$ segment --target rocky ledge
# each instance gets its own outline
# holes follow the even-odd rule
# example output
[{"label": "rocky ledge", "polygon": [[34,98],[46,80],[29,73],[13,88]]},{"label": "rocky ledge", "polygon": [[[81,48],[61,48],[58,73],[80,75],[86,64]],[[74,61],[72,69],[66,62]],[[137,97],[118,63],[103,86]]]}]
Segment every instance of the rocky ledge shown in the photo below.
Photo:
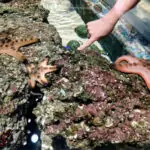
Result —
[{"label": "rocky ledge", "polygon": [[[0,101],[0,149],[6,148],[11,149],[17,149],[21,145],[26,143],[25,128],[27,124],[26,115],[30,108],[29,99],[29,92],[29,88],[27,83],[28,79],[27,71],[25,65],[20,61],[15,58],[5,54],[1,53],[4,49],[9,50],[9,44],[11,49],[13,52],[13,47],[17,47],[18,41],[27,40],[33,38],[39,39],[39,41],[35,43],[25,47],[20,47],[19,52],[29,61],[27,62],[37,64],[45,58],[45,56],[49,56],[53,59],[56,59],[53,53],[54,49],[59,49],[61,42],[61,40],[55,28],[47,23],[46,20],[48,12],[40,6],[40,2],[36,1],[19,1],[14,0],[9,2],[4,3],[0,3],[0,54]],[[16,44],[12,43],[16,42]]]}]

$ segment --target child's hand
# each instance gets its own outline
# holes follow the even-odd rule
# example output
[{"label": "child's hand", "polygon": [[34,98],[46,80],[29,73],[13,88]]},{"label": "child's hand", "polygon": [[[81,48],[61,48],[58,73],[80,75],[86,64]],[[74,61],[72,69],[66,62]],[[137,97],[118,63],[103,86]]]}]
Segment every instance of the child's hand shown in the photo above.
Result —
[{"label": "child's hand", "polygon": [[78,50],[82,50],[86,48],[94,42],[99,39],[100,39],[105,36],[109,34],[113,29],[115,25],[120,18],[124,13],[128,11],[136,5],[140,0],[117,0],[117,1],[112,9],[101,19],[94,21],[90,22],[87,24],[87,28],[89,33],[89,40],[83,44],[83,45],[78,48]]},{"label": "child's hand", "polygon": [[108,20],[109,19],[104,17],[100,19],[95,21],[89,22],[87,25],[87,29],[89,34],[88,36],[89,40],[86,41],[83,45],[78,48],[78,50],[83,50],[89,46],[94,42],[97,40],[98,40],[107,35],[112,31],[114,27],[114,23],[110,23],[110,21]]}]

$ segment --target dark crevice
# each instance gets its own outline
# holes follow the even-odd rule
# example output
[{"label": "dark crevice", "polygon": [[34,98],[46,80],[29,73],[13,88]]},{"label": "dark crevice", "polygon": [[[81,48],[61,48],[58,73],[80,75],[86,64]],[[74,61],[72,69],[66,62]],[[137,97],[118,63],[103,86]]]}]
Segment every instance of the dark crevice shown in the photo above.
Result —
[{"label": "dark crevice", "polygon": [[6,3],[11,1],[13,0],[0,0],[1,3]]},{"label": "dark crevice", "polygon": [[[36,117],[32,112],[35,107],[37,107],[38,102],[42,101],[43,97],[44,94],[41,92],[40,88],[36,87],[33,89],[29,89],[25,91],[25,95],[27,100],[27,102],[19,106],[18,107],[15,111],[11,114],[12,116],[16,114],[18,115],[18,120],[20,120],[23,116],[26,120],[27,124],[25,128],[26,142],[28,143],[25,145],[23,145],[17,149],[20,150],[41,150],[41,141],[40,137],[41,131],[40,131],[36,122]],[[33,135],[34,134],[38,135],[38,141],[34,143],[31,140],[31,138]]]},{"label": "dark crevice", "polygon": [[52,145],[54,150],[80,150],[82,149],[73,149],[75,148],[71,149],[70,149],[68,145],[67,144],[66,140],[62,135],[58,135],[54,137],[53,137],[52,141]]}]

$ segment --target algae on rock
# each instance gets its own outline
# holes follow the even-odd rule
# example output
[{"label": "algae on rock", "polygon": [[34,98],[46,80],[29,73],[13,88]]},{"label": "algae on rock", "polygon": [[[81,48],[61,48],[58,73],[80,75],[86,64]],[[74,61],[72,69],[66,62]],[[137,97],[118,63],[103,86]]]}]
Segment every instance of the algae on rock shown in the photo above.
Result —
[{"label": "algae on rock", "polygon": [[79,37],[83,38],[87,38],[88,34],[88,32],[85,25],[81,25],[77,27],[76,26],[75,31]]}]

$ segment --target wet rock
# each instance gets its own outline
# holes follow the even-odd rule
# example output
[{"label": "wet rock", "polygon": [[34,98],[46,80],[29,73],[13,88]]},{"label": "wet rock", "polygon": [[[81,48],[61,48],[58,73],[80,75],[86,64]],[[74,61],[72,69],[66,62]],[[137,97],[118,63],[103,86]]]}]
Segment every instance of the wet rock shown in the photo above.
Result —
[{"label": "wet rock", "polygon": [[[44,21],[45,15],[45,11],[41,11],[38,4],[39,1],[31,1],[17,0],[2,5],[2,7],[12,7],[16,11],[2,11],[0,19],[0,40],[2,41],[7,38],[8,40],[26,38],[33,36],[39,38],[40,42],[20,48],[20,52],[27,58],[29,62],[38,63],[46,57],[44,56],[49,56],[49,64],[55,64],[59,66],[57,72],[47,75],[48,82],[50,83],[46,86],[37,85],[44,94],[43,99],[33,111],[37,118],[36,120],[41,131],[41,148],[44,150],[55,148],[58,143],[62,142],[62,146],[68,149],[74,149],[74,148],[90,150],[101,144],[112,143],[135,143],[140,146],[150,142],[149,127],[150,109],[150,101],[149,103],[150,94],[143,81],[138,75],[129,75],[117,72],[110,64],[107,60],[100,55],[97,50],[88,50],[84,52],[80,52],[75,49],[72,51],[68,51],[61,47],[61,40],[55,28]],[[25,138],[24,128],[26,127],[25,115],[30,110],[29,105],[35,102],[27,102],[28,92],[29,88],[27,84],[28,75],[26,74],[25,66],[16,60],[16,59],[6,55],[0,55],[0,126],[0,145],[6,149],[17,149],[20,145],[24,144]]]},{"label": "wet rock", "polygon": [[[0,19],[1,24],[2,28],[0,29],[2,36],[5,32],[5,38],[12,39],[12,40],[17,39],[23,39],[32,37],[36,37],[40,39],[40,42],[31,45],[20,49],[20,53],[21,52],[25,55],[29,62],[31,62],[38,63],[39,59],[42,60],[47,56],[51,56],[53,55],[51,51],[52,49],[56,49],[55,43],[56,44],[61,43],[60,39],[58,43],[59,36],[55,29],[51,26],[47,24],[42,23],[31,20],[27,17],[22,17],[21,15],[17,14],[17,20],[15,14],[11,15],[11,13],[9,16],[5,17],[5,16]],[[22,90],[25,86],[27,82],[28,81],[23,79],[27,79],[27,76],[24,71],[23,73],[22,66],[18,61],[11,57],[6,55],[0,55],[0,61],[1,65],[0,65],[2,72],[1,70],[0,77],[0,84],[2,89],[0,91],[2,100],[6,96],[8,96],[13,97],[16,92],[20,92],[18,90],[22,91]],[[56,42],[56,36],[58,37]],[[1,86],[4,85],[6,86]]]},{"label": "wet rock", "polygon": [[18,0],[13,0],[10,2],[5,4],[1,4],[0,7],[0,14],[2,15],[6,14],[5,15],[13,14],[14,13],[18,13],[22,15],[22,17],[27,16],[31,19],[35,20],[36,21],[46,22],[47,24],[47,19],[49,11],[44,9],[43,8],[40,4],[40,1],[38,0],[33,0],[35,1],[29,0],[25,0],[27,1],[21,0],[22,1]]},{"label": "wet rock", "polygon": [[[5,4],[0,4],[0,41],[2,45],[0,46],[0,50],[2,50],[4,41],[7,41],[25,39],[35,37],[39,39],[39,42],[29,45],[25,47],[21,47],[19,50],[28,60],[29,63],[33,62],[33,63],[37,64],[47,56],[51,57],[50,63],[56,59],[54,55],[54,49],[59,51],[61,42],[59,35],[56,30],[52,25],[48,25],[44,20],[47,16],[47,12],[39,5],[39,1],[12,1]],[[27,124],[25,116],[28,111],[30,106],[28,101],[27,103],[28,92],[27,94],[27,88],[29,91],[28,82],[28,76],[25,65],[14,58],[5,54],[0,54],[0,115],[0,149],[10,149],[17,150],[22,145],[26,143],[25,128]]]},{"label": "wet rock", "polygon": [[10,0],[0,0],[0,2],[5,3],[12,1]]},{"label": "wet rock", "polygon": [[[140,77],[136,75],[129,75],[120,73],[113,69],[109,62],[96,51],[88,51],[84,52],[74,51],[67,51],[63,50],[61,54],[64,63],[59,73],[59,74],[53,76],[53,82],[49,89],[44,90],[45,94],[45,99],[35,108],[34,113],[36,114],[38,123],[41,128],[43,141],[42,147],[46,150],[45,145],[48,147],[53,143],[53,138],[59,134],[64,137],[69,148],[85,149],[93,149],[101,143],[106,144],[107,142],[116,143],[128,142],[132,144],[133,140],[137,145],[144,145],[145,143],[149,143],[149,127],[150,121],[148,121],[149,115],[149,109],[150,103],[146,106],[144,102],[148,99],[144,96],[150,94]],[[57,51],[55,55],[60,55]],[[123,79],[119,77],[123,75]],[[140,108],[140,111],[135,110]],[[59,62],[59,58],[58,60],[55,62]]]},{"label": "wet rock", "polygon": [[24,98],[24,101],[23,99],[19,101],[19,99],[13,99],[15,100],[10,100],[6,102],[2,102],[4,103],[0,105],[0,139],[0,149],[6,148],[8,149],[12,148],[13,149],[18,149],[26,140],[25,134],[24,132],[26,124],[26,121],[24,117],[23,117],[19,119],[18,116],[19,115],[12,115],[14,111],[15,111],[18,106],[26,102]]}]

